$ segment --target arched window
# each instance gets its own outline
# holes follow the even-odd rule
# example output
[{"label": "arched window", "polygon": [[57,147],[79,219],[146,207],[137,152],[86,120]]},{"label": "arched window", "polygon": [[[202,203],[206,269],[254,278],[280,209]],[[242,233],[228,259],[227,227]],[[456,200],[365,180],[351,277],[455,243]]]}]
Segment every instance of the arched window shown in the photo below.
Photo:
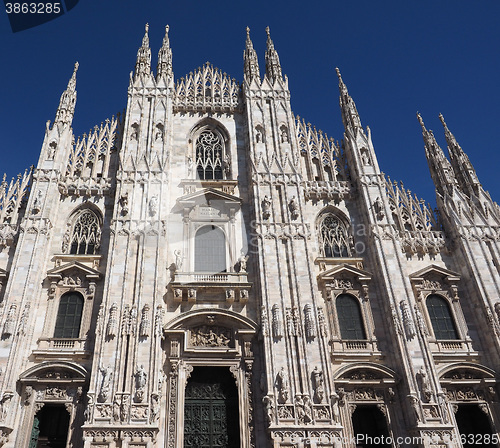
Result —
[{"label": "arched window", "polygon": [[54,338],[79,338],[81,320],[84,300],[80,293],[70,292],[63,295],[60,300],[54,334]]},{"label": "arched window", "polygon": [[195,241],[195,272],[226,272],[226,252],[225,235],[221,229],[212,225],[201,227],[196,234]]},{"label": "arched window", "polygon": [[322,220],[320,226],[320,249],[324,257],[350,257],[351,255],[348,232],[346,226],[336,217],[332,214],[327,214]]},{"label": "arched window", "polygon": [[435,294],[431,294],[426,301],[427,308],[431,322],[435,337],[438,340],[452,340],[459,339],[458,335],[448,303],[444,298]]},{"label": "arched window", "polygon": [[340,294],[336,300],[336,306],[341,338],[347,340],[364,340],[366,337],[360,308],[358,300],[353,296],[346,294]]},{"label": "arched window", "polygon": [[202,180],[222,180],[224,171],[224,141],[221,135],[214,131],[206,129],[200,133],[196,140],[195,150],[198,178]]},{"label": "arched window", "polygon": [[92,255],[97,253],[100,245],[100,227],[98,217],[90,210],[85,210],[79,214],[73,226],[70,241],[70,254],[88,254]]}]

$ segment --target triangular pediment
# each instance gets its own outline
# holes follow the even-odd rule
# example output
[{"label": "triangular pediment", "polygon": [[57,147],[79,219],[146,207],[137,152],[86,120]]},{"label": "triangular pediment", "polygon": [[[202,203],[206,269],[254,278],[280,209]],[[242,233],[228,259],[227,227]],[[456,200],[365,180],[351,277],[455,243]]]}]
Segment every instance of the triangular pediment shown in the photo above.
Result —
[{"label": "triangular pediment", "polygon": [[201,204],[209,204],[209,206],[211,202],[220,202],[226,204],[233,204],[237,205],[241,204],[241,199],[233,195],[211,188],[206,188],[201,190],[181,197],[177,199],[178,203],[184,206],[193,206]]},{"label": "triangular pediment", "polygon": [[47,276],[52,279],[61,279],[71,273],[78,272],[81,276],[86,278],[89,280],[93,279],[95,280],[100,278],[101,276],[100,272],[81,263],[77,261],[73,261],[52,269],[47,272]]},{"label": "triangular pediment", "polygon": [[367,271],[357,268],[351,265],[343,264],[335,267],[319,275],[318,278],[320,281],[327,282],[334,279],[343,278],[354,278],[360,281],[370,281],[373,275]]},{"label": "triangular pediment", "polygon": [[435,276],[445,278],[449,281],[456,281],[460,280],[460,274],[435,265],[431,265],[414,273],[409,275],[412,281],[417,281],[426,278],[430,276]]}]

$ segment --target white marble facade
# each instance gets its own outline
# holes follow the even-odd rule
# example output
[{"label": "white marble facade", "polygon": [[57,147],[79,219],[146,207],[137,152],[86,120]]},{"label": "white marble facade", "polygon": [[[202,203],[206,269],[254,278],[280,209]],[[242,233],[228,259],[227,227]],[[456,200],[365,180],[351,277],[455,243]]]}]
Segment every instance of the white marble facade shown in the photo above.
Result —
[{"label": "white marble facade", "polygon": [[[368,128],[363,128],[352,98],[338,73],[344,134],[341,146],[291,112],[289,87],[268,30],[264,77],[247,30],[242,84],[208,63],[183,78],[174,78],[167,28],[153,75],[147,26],[130,84],[125,115],[111,118],[85,137],[74,138],[71,126],[76,100],[76,67],[60,102],[54,123],[48,123],[38,164],[10,184],[4,181],[0,188],[0,447],[41,447],[49,416],[65,421],[68,447],[103,448],[220,446],[263,447],[348,447],[363,446],[363,418],[379,422],[366,429],[386,438],[390,447],[461,447],[465,435],[495,438],[499,415],[496,380],[500,368],[500,209],[480,184],[468,158],[442,120],[448,145],[448,160],[420,116],[427,159],[436,188],[439,214],[380,171]],[[225,443],[196,442],[189,428],[193,423],[187,409],[196,372],[229,372],[238,410],[235,422],[239,436]],[[474,419],[477,433],[467,433],[463,420]]]}]

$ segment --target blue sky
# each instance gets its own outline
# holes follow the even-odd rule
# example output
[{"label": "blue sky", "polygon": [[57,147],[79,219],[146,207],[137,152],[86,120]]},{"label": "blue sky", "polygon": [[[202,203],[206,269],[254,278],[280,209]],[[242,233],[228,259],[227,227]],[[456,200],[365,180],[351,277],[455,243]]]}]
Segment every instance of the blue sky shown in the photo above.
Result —
[{"label": "blue sky", "polygon": [[2,154],[0,170],[11,177],[37,162],[47,120],[53,120],[60,96],[71,74],[75,60],[80,63],[77,81],[78,97],[73,127],[76,137],[125,108],[129,78],[144,31],[144,23],[149,22],[154,67],[166,24],[170,25],[174,73],[177,79],[208,61],[237,79],[242,81],[245,28],[249,26],[262,71],[264,67],[265,27],[269,26],[284,72],[288,76],[293,111],[337,140],[342,138],[343,130],[338,103],[338,86],[334,68],[338,66],[356,104],[364,126],[370,126],[380,166],[394,180],[402,180],[405,186],[427,200],[434,202],[434,191],[426,163],[421,132],[415,113],[420,111],[428,129],[433,129],[442,148],[446,146],[438,114],[443,113],[449,127],[471,159],[485,188],[500,202],[500,187],[497,181],[500,158],[499,123],[500,75],[500,1],[425,0],[417,2],[372,1],[229,1],[107,0],[81,0],[74,9],[58,19],[32,29],[16,33],[11,32],[6,14],[0,14],[1,63],[0,78]]}]

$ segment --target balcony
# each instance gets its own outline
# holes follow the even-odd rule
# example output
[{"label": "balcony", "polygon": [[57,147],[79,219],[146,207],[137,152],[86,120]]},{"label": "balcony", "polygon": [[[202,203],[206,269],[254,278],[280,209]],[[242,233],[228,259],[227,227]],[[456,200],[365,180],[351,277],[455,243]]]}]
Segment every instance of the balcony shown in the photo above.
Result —
[{"label": "balcony", "polygon": [[42,359],[53,358],[64,359],[87,358],[90,356],[90,352],[87,346],[88,338],[40,338],[38,341],[38,349],[34,350],[33,353],[37,359]]},{"label": "balcony", "polygon": [[207,301],[211,302],[216,301],[225,301],[231,303],[237,301],[242,303],[246,303],[251,285],[248,281],[248,276],[247,272],[221,272],[217,273],[189,272],[175,272],[173,281],[170,283],[170,287],[173,292],[174,297],[174,301],[180,302],[186,300],[189,302]]}]

